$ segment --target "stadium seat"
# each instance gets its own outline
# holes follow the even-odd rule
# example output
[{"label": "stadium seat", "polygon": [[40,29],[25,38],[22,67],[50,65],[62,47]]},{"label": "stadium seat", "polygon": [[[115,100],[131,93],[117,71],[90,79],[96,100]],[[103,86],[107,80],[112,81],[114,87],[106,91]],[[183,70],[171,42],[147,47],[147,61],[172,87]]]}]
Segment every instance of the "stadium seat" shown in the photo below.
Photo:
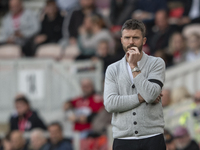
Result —
[{"label": "stadium seat", "polygon": [[50,58],[58,60],[61,58],[62,53],[62,49],[60,45],[56,44],[43,44],[45,45],[41,45],[37,50],[36,53],[36,57],[41,58]]},{"label": "stadium seat", "polygon": [[16,45],[11,45],[10,44],[6,45],[0,46],[0,59],[13,59],[20,58],[21,56],[21,50],[20,46]]},{"label": "stadium seat", "polygon": [[64,51],[64,54],[62,59],[65,60],[74,60],[80,53],[80,52],[77,46],[75,45],[69,45],[71,46],[67,46]]}]

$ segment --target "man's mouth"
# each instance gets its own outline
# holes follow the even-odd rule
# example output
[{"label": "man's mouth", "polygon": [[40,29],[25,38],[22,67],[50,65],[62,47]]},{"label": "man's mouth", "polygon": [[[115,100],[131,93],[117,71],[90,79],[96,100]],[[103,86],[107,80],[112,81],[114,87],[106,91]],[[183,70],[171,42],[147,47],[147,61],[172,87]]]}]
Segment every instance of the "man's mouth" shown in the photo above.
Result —
[{"label": "man's mouth", "polygon": [[126,49],[128,49],[132,48],[137,46],[133,45],[130,45],[126,47],[128,48]]}]

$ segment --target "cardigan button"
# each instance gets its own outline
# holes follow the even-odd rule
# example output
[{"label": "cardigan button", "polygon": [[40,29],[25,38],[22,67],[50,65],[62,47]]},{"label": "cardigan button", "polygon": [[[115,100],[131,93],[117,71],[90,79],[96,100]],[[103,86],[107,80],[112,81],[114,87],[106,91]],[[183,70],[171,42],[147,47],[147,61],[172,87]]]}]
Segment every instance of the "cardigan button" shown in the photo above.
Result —
[{"label": "cardigan button", "polygon": [[132,88],[135,88],[135,85],[133,83]]},{"label": "cardigan button", "polygon": [[137,125],[137,122],[135,120],[134,125]]},{"label": "cardigan button", "polygon": [[135,134],[138,134],[138,131],[135,131]]},{"label": "cardigan button", "polygon": [[136,112],[133,112],[133,115],[136,115]]}]

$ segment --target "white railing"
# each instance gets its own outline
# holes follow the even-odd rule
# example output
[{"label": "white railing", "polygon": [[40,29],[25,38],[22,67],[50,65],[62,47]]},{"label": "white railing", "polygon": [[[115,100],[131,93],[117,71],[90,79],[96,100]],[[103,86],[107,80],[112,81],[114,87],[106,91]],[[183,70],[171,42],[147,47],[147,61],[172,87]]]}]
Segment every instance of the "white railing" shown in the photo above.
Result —
[{"label": "white railing", "polygon": [[186,62],[176,66],[172,67],[168,69],[167,68],[166,74],[166,78],[164,86],[166,88],[173,89],[177,87],[183,86],[187,88],[189,92],[189,93],[193,94],[198,90],[200,90],[200,59],[197,60],[192,62]]},{"label": "white railing", "polygon": [[[65,101],[80,95],[81,93],[80,84],[79,80],[83,77],[90,78],[95,81],[94,84],[98,92],[100,92],[102,88],[102,73],[101,75],[102,66],[101,62],[93,62],[89,61],[79,62],[70,63],[70,64],[65,63],[65,64],[51,60],[31,59],[20,59],[18,60],[10,60],[0,61],[0,123],[5,123],[8,121],[9,117],[13,111],[13,102],[14,98],[17,93],[23,93],[31,100],[31,104],[34,109],[37,109],[46,122],[50,122],[56,119],[60,119],[56,116],[61,116],[62,120],[62,106]],[[76,68],[77,71],[72,72],[68,70],[66,66],[69,68]],[[83,69],[84,67],[93,69]],[[80,70],[84,70],[81,73]]]}]

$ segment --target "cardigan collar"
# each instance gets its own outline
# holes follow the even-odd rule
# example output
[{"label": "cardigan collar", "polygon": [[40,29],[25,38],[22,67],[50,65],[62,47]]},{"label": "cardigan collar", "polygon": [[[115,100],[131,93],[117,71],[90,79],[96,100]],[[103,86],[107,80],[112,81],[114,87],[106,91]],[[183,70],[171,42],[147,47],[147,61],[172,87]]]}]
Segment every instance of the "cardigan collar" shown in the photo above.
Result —
[{"label": "cardigan collar", "polygon": [[[121,62],[122,66],[122,67],[124,74],[124,78],[125,76],[126,80],[128,80],[129,83],[132,84],[131,80],[129,76],[129,73],[127,67],[126,54],[121,60],[122,64]],[[148,58],[148,55],[144,52],[142,50],[143,54],[143,55],[140,61],[139,62],[138,66],[140,70],[142,70]]]}]

